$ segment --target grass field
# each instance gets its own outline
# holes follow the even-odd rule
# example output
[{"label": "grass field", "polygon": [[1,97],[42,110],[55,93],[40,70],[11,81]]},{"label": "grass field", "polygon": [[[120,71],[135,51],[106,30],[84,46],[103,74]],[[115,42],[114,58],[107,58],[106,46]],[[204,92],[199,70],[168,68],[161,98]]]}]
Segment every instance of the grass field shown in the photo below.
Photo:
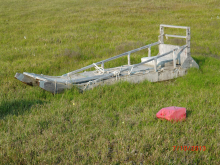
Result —
[{"label": "grass field", "polygon": [[[156,1],[150,0],[146,1],[134,0],[46,0],[31,1],[19,0],[0,0],[0,82],[1,86],[0,93],[0,164],[7,164],[220,164],[220,43],[220,5],[218,0],[182,0]],[[144,82],[137,84],[132,84],[125,82],[120,82],[114,85],[99,87],[81,94],[76,88],[54,96],[40,89],[26,85],[13,78],[16,72],[31,72],[47,75],[60,75],[101,60],[159,40],[159,24],[167,24],[191,27],[191,56],[199,63],[200,69],[190,69],[186,76],[168,81],[156,83]],[[169,106],[187,107],[187,120],[179,123],[158,120],[155,115],[160,109]],[[206,146],[206,151],[195,151],[173,150],[173,146]],[[148,53],[144,51],[139,54],[133,54],[131,63],[140,62],[140,58]],[[120,65],[122,61],[118,60],[104,65],[109,67]],[[153,49],[152,53],[156,54],[158,49]]]}]

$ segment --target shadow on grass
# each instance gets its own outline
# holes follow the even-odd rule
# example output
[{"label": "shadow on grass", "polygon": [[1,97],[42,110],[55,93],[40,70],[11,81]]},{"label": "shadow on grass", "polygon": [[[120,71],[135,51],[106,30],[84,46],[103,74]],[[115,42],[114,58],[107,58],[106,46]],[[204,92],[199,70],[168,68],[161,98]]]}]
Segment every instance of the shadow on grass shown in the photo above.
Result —
[{"label": "shadow on grass", "polygon": [[191,110],[187,110],[186,113],[186,117],[187,119],[190,115],[191,117],[192,111]]},{"label": "shadow on grass", "polygon": [[40,105],[44,103],[43,101],[39,100],[21,100],[7,101],[3,100],[0,105],[0,119],[1,119],[7,116],[8,115],[15,115],[17,116],[22,114],[30,110],[32,106],[36,105]]},{"label": "shadow on grass", "polygon": [[215,60],[213,61],[218,60],[219,61],[220,60],[220,56],[211,54],[212,55],[208,54],[206,54],[202,56],[201,55],[199,56],[193,56],[193,58],[200,67],[202,67],[206,65],[207,65],[207,64],[211,58],[211,61]]},{"label": "shadow on grass", "polygon": [[200,67],[202,67],[204,65],[207,58],[208,57],[200,56],[195,56],[197,57],[193,57],[193,58],[199,66]]}]

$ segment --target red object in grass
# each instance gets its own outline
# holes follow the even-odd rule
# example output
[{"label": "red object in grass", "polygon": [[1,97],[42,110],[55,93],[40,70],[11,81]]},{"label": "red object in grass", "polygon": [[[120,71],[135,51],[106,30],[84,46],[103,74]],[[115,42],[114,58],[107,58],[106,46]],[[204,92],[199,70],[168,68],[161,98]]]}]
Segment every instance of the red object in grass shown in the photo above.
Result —
[{"label": "red object in grass", "polygon": [[162,108],[156,115],[157,118],[165,119],[170,121],[172,120],[177,121],[181,121],[186,119],[186,108],[182,107],[177,107],[174,106],[170,107]]}]

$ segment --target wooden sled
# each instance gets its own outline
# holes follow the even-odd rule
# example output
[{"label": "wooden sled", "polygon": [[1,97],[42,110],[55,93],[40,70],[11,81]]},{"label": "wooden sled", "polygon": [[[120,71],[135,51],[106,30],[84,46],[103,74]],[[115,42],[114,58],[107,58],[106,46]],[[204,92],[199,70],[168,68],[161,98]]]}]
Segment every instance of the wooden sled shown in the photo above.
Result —
[{"label": "wooden sled", "polygon": [[[25,72],[21,73],[16,73],[15,78],[28,85],[34,86],[38,86],[41,88],[54,94],[62,92],[67,89],[71,89],[73,86],[77,86],[80,90],[88,90],[100,85],[113,84],[118,81],[126,81],[136,83],[146,80],[153,82],[162,81],[171,79],[183,76],[187,73],[187,69],[193,67],[199,68],[198,64],[193,59],[190,54],[190,27],[180,26],[164,25],[160,25],[160,32],[159,41],[124,53],[90,65],[74,71],[68,73],[61,76],[49,76],[41,74],[29,73]],[[113,68],[104,68],[104,63],[117,59],[123,56],[127,56],[129,64]],[[132,53],[139,51],[144,49],[148,49],[148,57],[142,57],[140,63],[131,65],[130,61],[130,57]],[[186,45],[181,46],[175,45],[164,44],[164,37],[186,38]],[[164,34],[164,27],[169,28],[178,28],[186,30],[186,36]],[[151,47],[157,45],[159,46],[159,54],[155,56],[151,56]],[[84,71],[91,68],[93,67],[97,70],[91,71]],[[100,67],[97,65],[101,65]]]}]

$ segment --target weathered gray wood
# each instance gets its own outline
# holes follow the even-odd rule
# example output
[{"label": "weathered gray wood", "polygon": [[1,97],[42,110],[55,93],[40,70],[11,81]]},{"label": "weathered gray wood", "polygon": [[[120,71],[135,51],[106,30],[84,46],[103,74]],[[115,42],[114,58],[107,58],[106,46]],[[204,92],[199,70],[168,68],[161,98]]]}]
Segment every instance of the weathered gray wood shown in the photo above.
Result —
[{"label": "weathered gray wood", "polygon": [[[54,94],[59,93],[67,89],[71,88],[73,84],[78,84],[79,86],[81,82],[81,84],[84,82],[88,83],[88,82],[92,81],[91,84],[94,84],[100,81],[105,80],[111,77],[115,79],[114,76],[115,76],[114,73],[104,74],[106,75],[100,75],[89,77],[82,78],[78,79],[72,79],[68,80],[68,76],[66,76],[66,78],[63,76],[48,76],[31,73],[28,73],[24,72],[24,74],[16,74],[16,76],[14,76],[19,78],[19,80],[23,80],[23,77],[26,77],[31,79],[31,81],[35,81],[36,83],[38,82],[40,87]],[[153,58],[149,60],[141,63],[126,67],[125,67],[120,71],[121,73],[125,71],[130,70],[134,68],[136,68],[150,61],[155,60],[154,58]],[[173,52],[173,50],[164,54],[156,56],[156,58],[159,58],[169,54]],[[184,48],[187,46],[183,46],[179,48]],[[144,68],[141,70],[145,70],[148,68]],[[123,74],[123,78],[125,76],[127,76]],[[29,81],[25,81],[26,83]],[[138,72],[138,71],[139,70],[135,71]]]},{"label": "weathered gray wood", "polygon": [[176,56],[175,52],[177,51],[173,51],[173,65],[175,69],[176,67]]},{"label": "weathered gray wood", "polygon": [[189,27],[185,26],[179,26],[171,25],[161,24],[160,27],[164,27],[173,28],[186,29]]},{"label": "weathered gray wood", "polygon": [[128,65],[131,65],[130,60],[130,51],[128,54]]},{"label": "weathered gray wood", "polygon": [[159,38],[160,44],[164,44],[164,28],[161,24],[160,27],[160,34]]},{"label": "weathered gray wood", "polygon": [[157,72],[157,57],[155,57],[154,60],[154,71]]},{"label": "weathered gray wood", "polygon": [[[171,37],[184,38],[186,39],[187,51],[186,49],[187,53],[185,57],[181,57],[181,61],[184,62],[187,57],[191,56],[190,53],[190,39],[191,41],[190,35],[191,37],[190,31],[190,27],[184,26],[179,26],[169,25],[161,24],[160,27],[160,40],[162,44],[164,43],[163,40],[163,36],[165,35],[167,37]],[[185,29],[186,31],[186,36],[172,35],[168,34],[164,34],[164,28],[165,27],[170,28],[174,28]]]},{"label": "weathered gray wood", "polygon": [[[23,74],[19,73],[16,73],[15,78],[29,85],[37,85],[41,87],[41,88],[54,94],[63,92],[64,90],[69,89],[75,86],[83,90],[90,89],[99,85],[112,84],[119,80],[137,83],[146,80],[153,82],[168,80],[176,77],[185,75],[187,71],[187,68],[194,67],[198,68],[198,65],[193,59],[190,55],[190,28],[188,27],[167,25],[160,25],[160,35],[159,41],[121,54],[107,59],[90,65],[66,74],[61,76],[50,76],[39,74],[23,72]],[[128,65],[114,68],[109,68],[104,70],[104,63],[121,57],[127,55],[128,59]],[[130,57],[131,53],[136,52],[148,48],[148,59],[144,60],[137,64],[131,65]],[[175,45],[171,45],[163,44],[164,40],[164,36],[171,37],[186,38],[186,45],[180,47]],[[168,34],[164,35],[164,27],[175,28],[179,28],[186,29],[186,36],[170,35]],[[159,55],[151,57],[151,46],[158,45],[159,43]],[[77,73],[92,67],[96,67],[97,71],[92,71],[80,73]],[[162,66],[162,62],[167,64],[171,60],[171,64]],[[182,65],[176,65],[176,59],[178,59],[178,64]],[[149,62],[153,64],[153,67],[149,66]],[[161,64],[158,68],[158,62],[159,60]],[[187,47],[187,51],[182,52]],[[97,66],[97,65],[101,65],[101,68]]]},{"label": "weathered gray wood", "polygon": [[36,80],[31,77],[25,75],[20,73],[16,73],[15,78],[28,85],[33,86],[37,86],[38,85]]},{"label": "weathered gray wood", "polygon": [[148,57],[151,57],[151,47],[149,47],[148,50]]},{"label": "weathered gray wood", "polygon": [[173,71],[173,67],[169,67],[167,68],[163,68],[165,69],[161,72],[154,72],[152,71],[148,73],[142,74],[125,75],[127,76],[120,77],[120,79],[116,80],[116,78],[112,77],[108,79],[103,80],[95,83],[91,83],[89,86],[88,83],[77,84],[77,87],[81,89],[82,90],[89,90],[95,87],[105,85],[110,85],[115,83],[118,81],[125,81],[133,83],[137,83],[147,80],[151,82],[154,82],[163,81],[175,78],[180,76],[184,76],[187,72],[187,69],[181,68],[180,67]]},{"label": "weathered gray wood", "polygon": [[187,36],[174,35],[166,34],[165,33],[165,37],[169,37],[180,38],[187,38]]},{"label": "weathered gray wood", "polygon": [[39,83],[39,87],[41,87],[41,88],[54,94],[58,93],[62,93],[66,88],[65,84],[57,84],[54,82],[50,82],[40,81]]},{"label": "weathered gray wood", "polygon": [[[134,65],[121,70],[120,72],[122,73],[123,72],[128,70],[132,68],[134,68],[138,66],[142,65],[155,59],[153,58],[151,59],[150,59],[146,61],[142,62],[138,64],[136,64]],[[158,58],[162,57],[171,53],[175,50],[180,49],[185,49],[186,45],[182,46],[178,48],[176,48],[168,52],[161,55],[155,56]],[[114,76],[114,73],[110,73],[109,75],[103,75],[103,77],[101,77],[93,81],[96,82],[101,81],[103,79],[107,79],[109,77]]]},{"label": "weathered gray wood", "polygon": [[[99,75],[95,76],[89,77],[77,79],[73,80],[75,79],[68,80],[70,81],[67,81],[73,84],[76,84],[90,81],[94,80],[103,76],[104,75]],[[108,73],[107,75],[109,75]]]},{"label": "weathered gray wood", "polygon": [[191,38],[190,35],[191,37],[190,32],[190,27],[188,27],[186,31],[186,37],[187,35],[186,39],[187,51],[187,57],[188,57],[192,56],[190,54],[190,42]]},{"label": "weathered gray wood", "polygon": [[103,80],[95,83],[89,83],[91,84],[85,83],[75,85],[82,90],[88,90],[98,86],[106,85],[110,85],[115,83],[118,81],[125,81],[133,83],[137,83],[141,82],[145,80],[152,82],[162,81],[172,79],[180,76],[184,76],[186,73],[186,69],[179,68],[175,71],[173,71],[172,67],[170,68],[164,69],[164,71],[160,72],[149,72],[144,74],[144,73],[129,75],[125,75],[127,76],[120,77],[120,79],[116,80],[116,78],[112,77],[108,79]]},{"label": "weathered gray wood", "polygon": [[[151,46],[154,46],[160,44],[160,42],[157,42],[147,45],[144,46],[130,51],[126,52],[116,56],[110,58],[96,63],[94,64],[99,65],[103,62],[106,62],[119,58],[128,54],[129,53],[133,53],[147,48]],[[70,74],[69,75],[75,74],[77,73],[93,67],[95,66],[92,64],[90,65],[89,65],[80,69],[70,72],[64,75]]]},{"label": "weathered gray wood", "polygon": [[189,68],[194,67],[198,69],[199,69],[199,66],[191,56],[187,57],[181,66],[181,68]]}]

